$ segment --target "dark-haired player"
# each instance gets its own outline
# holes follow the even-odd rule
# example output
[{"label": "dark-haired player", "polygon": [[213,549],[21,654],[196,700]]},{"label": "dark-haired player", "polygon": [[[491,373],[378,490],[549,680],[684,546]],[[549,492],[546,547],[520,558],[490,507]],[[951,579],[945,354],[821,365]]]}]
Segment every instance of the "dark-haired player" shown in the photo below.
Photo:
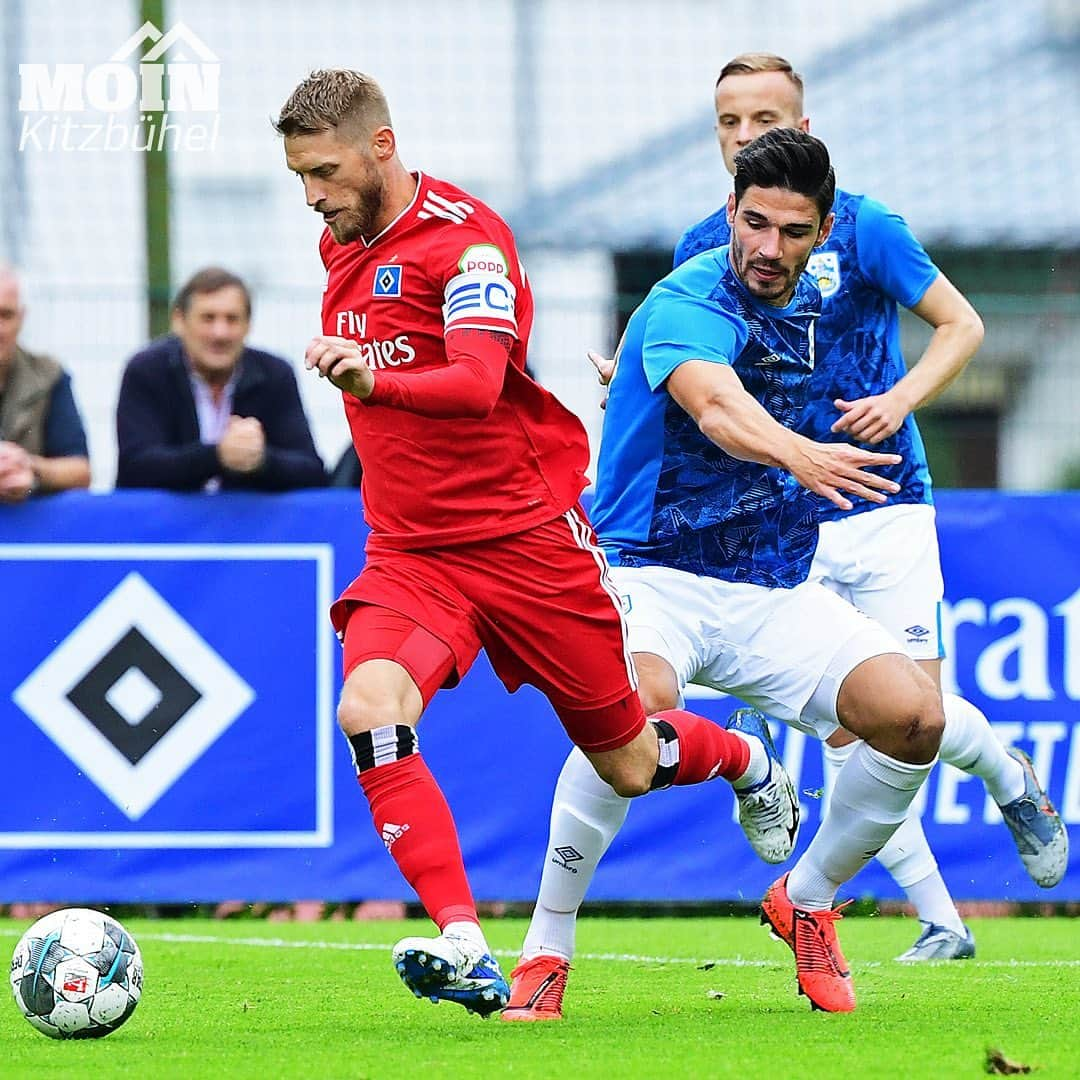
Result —
[{"label": "dark-haired player", "polygon": [[[884,629],[807,576],[818,540],[817,507],[820,495],[845,508],[851,501],[821,473],[823,461],[865,464],[865,452],[842,443],[817,443],[791,430],[805,403],[814,364],[814,324],[822,304],[818,286],[803,272],[811,253],[830,236],[835,181],[823,143],[800,130],[776,129],[750,144],[736,159],[735,189],[727,204],[731,243],[688,260],[655,286],[628,322],[608,397],[593,514],[625,607],[646,710],[654,697],[675,699],[688,681],[728,691],[792,725],[826,738],[842,725],[862,739],[837,781],[830,814],[793,870],[770,886],[764,904],[774,928],[794,949],[799,986],[816,1007],[833,1012],[854,1009],[854,991],[835,931],[834,894],[885,844],[896,829],[935,760],[944,719],[937,690]],[[559,1016],[574,921],[533,919],[504,1019],[545,1019]],[[581,757],[572,754],[560,777],[552,817],[552,838],[579,848],[593,834],[592,849],[602,851],[623,820],[615,794]],[[573,885],[546,859],[540,899],[546,909],[572,913],[596,863],[578,861]],[[899,487],[860,471],[847,492],[878,503]],[[871,458],[877,464],[900,464],[897,454]]]}]

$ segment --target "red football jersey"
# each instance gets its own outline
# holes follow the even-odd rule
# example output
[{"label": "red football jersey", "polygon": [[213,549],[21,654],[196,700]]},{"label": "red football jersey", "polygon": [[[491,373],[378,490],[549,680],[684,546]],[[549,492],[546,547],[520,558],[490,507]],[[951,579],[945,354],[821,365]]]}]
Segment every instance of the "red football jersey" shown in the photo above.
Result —
[{"label": "red football jersey", "polygon": [[426,417],[397,406],[369,404],[343,393],[346,414],[363,471],[362,492],[365,515],[376,542],[403,550],[486,539],[521,531],[562,513],[575,504],[584,486],[588,455],[587,437],[579,420],[524,372],[533,308],[532,295],[508,225],[486,205],[453,185],[417,173],[417,192],[408,207],[374,239],[338,245],[327,228],[319,243],[327,274],[322,310],[324,334],[355,339],[376,376],[383,370],[406,376],[447,367],[444,332],[457,328],[479,328],[510,335],[514,339],[501,392],[492,413],[484,419]]}]

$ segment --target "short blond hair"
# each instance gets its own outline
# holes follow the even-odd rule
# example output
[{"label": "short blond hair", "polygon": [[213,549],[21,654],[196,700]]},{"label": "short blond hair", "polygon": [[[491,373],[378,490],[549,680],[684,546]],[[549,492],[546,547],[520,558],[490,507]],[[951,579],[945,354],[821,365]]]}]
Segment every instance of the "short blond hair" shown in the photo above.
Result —
[{"label": "short blond hair", "polygon": [[307,135],[347,126],[368,132],[383,126],[392,126],[388,103],[380,86],[371,76],[348,69],[325,69],[311,72],[294,90],[282,108],[274,127],[283,136]]},{"label": "short blond hair", "polygon": [[751,74],[767,72],[779,72],[785,74],[797,91],[800,112],[802,110],[803,102],[804,85],[802,76],[794,70],[792,64],[784,58],[772,53],[760,52],[741,54],[728,61],[723,67],[716,82],[716,88],[727,77],[735,75]]}]

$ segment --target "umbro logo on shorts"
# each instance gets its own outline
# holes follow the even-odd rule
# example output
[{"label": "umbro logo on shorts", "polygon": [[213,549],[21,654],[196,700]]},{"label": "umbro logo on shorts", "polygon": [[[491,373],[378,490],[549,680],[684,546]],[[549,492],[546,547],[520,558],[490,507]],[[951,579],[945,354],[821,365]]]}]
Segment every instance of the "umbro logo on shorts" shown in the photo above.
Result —
[{"label": "umbro logo on shorts", "polygon": [[909,640],[923,640],[929,635],[930,631],[919,624],[915,624],[905,629],[905,633],[909,635]]}]

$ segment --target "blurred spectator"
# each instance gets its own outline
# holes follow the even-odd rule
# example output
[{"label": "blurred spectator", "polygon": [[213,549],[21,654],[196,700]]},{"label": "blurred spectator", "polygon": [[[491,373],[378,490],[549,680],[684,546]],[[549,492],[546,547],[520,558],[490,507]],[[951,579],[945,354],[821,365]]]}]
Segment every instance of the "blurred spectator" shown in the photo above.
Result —
[{"label": "blurred spectator", "polygon": [[330,485],[336,487],[359,488],[361,483],[362,475],[362,469],[354,447],[350,442],[331,471],[330,478]]},{"label": "blurred spectator", "polygon": [[118,487],[152,487],[183,491],[252,490],[276,491],[325,485],[326,473],[314,445],[292,369],[285,359],[245,346],[251,315],[251,295],[241,278],[221,268],[206,268],[196,273],[178,292],[172,313],[172,334],[153,342],[129,360],[123,377],[117,409]]},{"label": "blurred spectator", "polygon": [[0,502],[18,503],[33,494],[88,487],[90,475],[86,436],[73,396],[70,377],[52,357],[28,352],[17,343],[25,312],[18,275],[11,267],[0,267]]}]

